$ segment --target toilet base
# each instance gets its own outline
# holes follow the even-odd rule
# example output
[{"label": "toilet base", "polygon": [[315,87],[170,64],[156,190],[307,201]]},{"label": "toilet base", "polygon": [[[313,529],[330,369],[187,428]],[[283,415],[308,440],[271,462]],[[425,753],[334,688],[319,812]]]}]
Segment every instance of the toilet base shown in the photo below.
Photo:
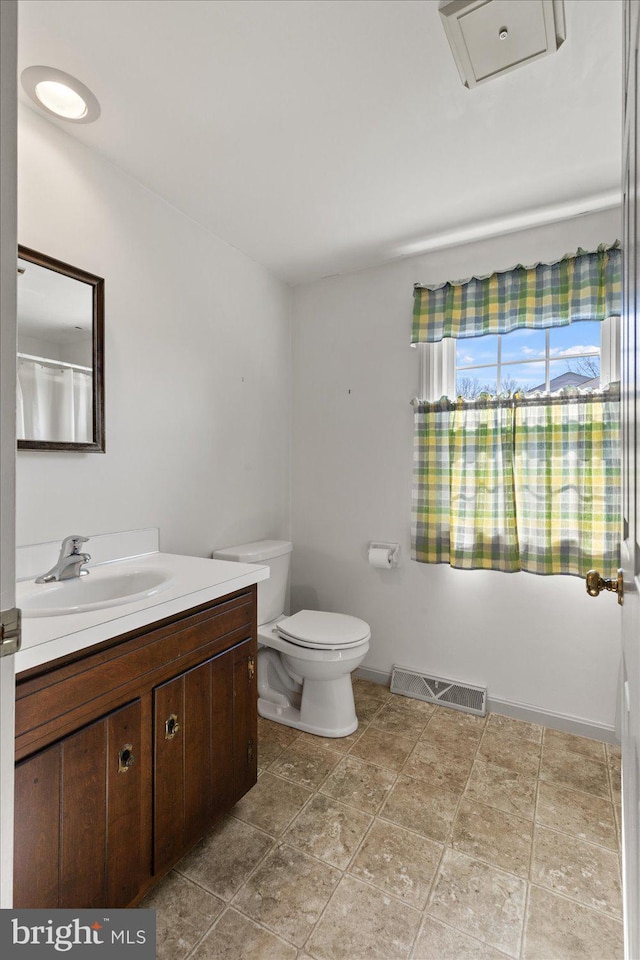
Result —
[{"label": "toilet base", "polygon": [[325,738],[339,738],[348,736],[358,729],[358,720],[354,713],[354,719],[342,727],[327,729],[313,723],[305,723],[301,717],[301,710],[290,704],[285,706],[271,702],[263,698],[258,698],[258,714],[262,717],[287,726]]}]

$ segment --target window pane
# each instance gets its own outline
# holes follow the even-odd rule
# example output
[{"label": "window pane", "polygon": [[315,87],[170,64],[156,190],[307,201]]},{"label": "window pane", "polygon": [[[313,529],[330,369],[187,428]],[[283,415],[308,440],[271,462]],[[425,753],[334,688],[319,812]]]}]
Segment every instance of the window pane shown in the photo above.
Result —
[{"label": "window pane", "polygon": [[567,386],[576,386],[582,389],[598,389],[600,384],[600,357],[584,357],[570,360],[555,360],[550,363],[550,392],[555,392]]},{"label": "window pane", "polygon": [[518,364],[509,365],[502,368],[501,387],[501,393],[512,393],[518,390],[526,393],[545,389],[545,366],[544,361],[537,361]]},{"label": "window pane", "polygon": [[545,330],[520,329],[503,336],[501,357],[503,361],[525,360],[545,357]]},{"label": "window pane", "polygon": [[483,336],[485,337],[469,338],[456,340],[456,362],[457,370],[471,365],[482,364],[495,364],[497,361],[497,353],[498,335]]},{"label": "window pane", "polygon": [[564,327],[550,329],[550,358],[560,358],[567,354],[600,352],[600,337],[601,325],[599,321],[583,321],[573,323]]},{"label": "window pane", "polygon": [[456,390],[457,396],[461,396],[471,399],[478,397],[480,394],[486,392],[492,395],[496,394],[496,387],[497,367],[493,366],[485,369],[477,370],[462,371],[457,377]]}]

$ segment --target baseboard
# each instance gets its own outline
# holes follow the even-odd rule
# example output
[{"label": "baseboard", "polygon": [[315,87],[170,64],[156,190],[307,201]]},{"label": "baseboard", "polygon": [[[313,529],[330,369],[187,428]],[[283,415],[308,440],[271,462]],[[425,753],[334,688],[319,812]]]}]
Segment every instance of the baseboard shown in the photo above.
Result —
[{"label": "baseboard", "polygon": [[366,667],[361,666],[354,671],[355,676],[389,687],[391,682],[391,674]]},{"label": "baseboard", "polygon": [[511,701],[488,697],[488,711],[533,723],[539,724],[553,729],[572,734],[614,744],[619,744],[614,725],[601,724],[568,715],[542,710],[536,707]]},{"label": "baseboard", "polygon": [[[619,743],[614,726],[596,723],[572,716],[543,710],[534,706],[497,698],[487,697],[487,711],[541,725],[564,732],[604,742],[615,744]],[[360,667],[355,671],[355,675],[364,679],[390,687],[391,674],[366,667]]]}]

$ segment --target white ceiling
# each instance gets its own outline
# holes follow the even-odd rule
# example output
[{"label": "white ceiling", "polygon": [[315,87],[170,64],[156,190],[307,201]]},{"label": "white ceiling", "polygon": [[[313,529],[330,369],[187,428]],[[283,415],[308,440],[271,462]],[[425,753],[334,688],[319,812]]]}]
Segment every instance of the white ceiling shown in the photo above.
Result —
[{"label": "white ceiling", "polygon": [[568,38],[558,52],[471,90],[462,86],[440,19],[437,0],[21,0],[19,7],[19,69],[40,63],[72,73],[92,89],[103,108],[98,122],[85,126],[50,120],[97,151],[212,232],[291,283],[356,269],[439,245],[614,204],[619,193],[621,125],[621,0],[565,0]]}]

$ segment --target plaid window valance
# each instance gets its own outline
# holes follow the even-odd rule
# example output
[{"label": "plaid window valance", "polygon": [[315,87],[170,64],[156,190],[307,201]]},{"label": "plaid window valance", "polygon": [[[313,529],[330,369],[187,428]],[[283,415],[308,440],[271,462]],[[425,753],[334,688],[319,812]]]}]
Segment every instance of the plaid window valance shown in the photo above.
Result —
[{"label": "plaid window valance", "polygon": [[415,285],[412,343],[441,341],[444,337],[459,338],[508,333],[520,327],[543,328],[566,325],[577,320],[603,320],[611,316],[619,316],[621,311],[621,252],[618,240],[612,245],[601,244],[594,253],[579,249],[575,255],[569,255],[556,262],[529,266],[518,265],[510,270],[456,282],[448,282],[437,286]]}]

